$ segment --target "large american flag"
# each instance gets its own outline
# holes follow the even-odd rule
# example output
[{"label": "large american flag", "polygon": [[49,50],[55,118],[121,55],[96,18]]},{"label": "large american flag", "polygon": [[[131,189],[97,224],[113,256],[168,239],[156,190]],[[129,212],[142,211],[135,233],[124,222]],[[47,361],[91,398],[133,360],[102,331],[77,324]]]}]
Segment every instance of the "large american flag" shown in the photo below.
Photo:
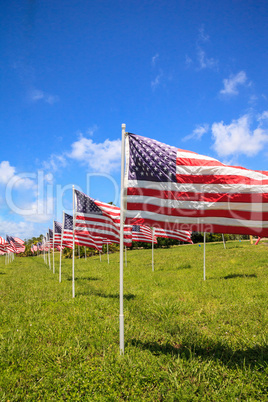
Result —
[{"label": "large american flag", "polygon": [[111,240],[116,243],[119,242],[120,236],[120,208],[112,205],[95,200],[79,191],[75,190],[76,209],[75,214],[75,231],[79,232],[87,233],[94,237],[99,237]]},{"label": "large american flag", "polygon": [[268,172],[248,170],[244,168],[225,165],[215,159],[192,152],[179,149],[148,138],[128,133],[126,140],[126,170],[125,185],[127,192],[126,224],[145,224],[171,230],[175,229],[221,233],[248,234],[260,236],[268,236]]},{"label": "large american flag", "polygon": [[58,246],[56,245],[61,245],[61,238],[62,228],[62,224],[56,221],[54,221],[54,229],[53,227],[54,235],[54,247]]},{"label": "large american flag", "polygon": [[155,235],[153,239],[153,232],[151,228],[147,226],[143,225],[133,225],[132,228],[132,240],[135,242],[152,242],[157,243],[157,240]]},{"label": "large american flag", "polygon": [[161,237],[173,239],[186,242],[193,243],[191,239],[191,233],[190,231],[176,230],[171,230],[160,228],[155,228],[154,231],[155,236],[157,237]]}]

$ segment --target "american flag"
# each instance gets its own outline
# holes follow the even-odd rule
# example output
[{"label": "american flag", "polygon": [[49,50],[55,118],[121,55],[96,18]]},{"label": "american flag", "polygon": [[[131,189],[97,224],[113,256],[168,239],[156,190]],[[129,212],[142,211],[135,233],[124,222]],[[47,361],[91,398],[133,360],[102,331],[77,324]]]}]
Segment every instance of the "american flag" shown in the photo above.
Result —
[{"label": "american flag", "polygon": [[64,213],[63,216],[63,228],[62,239],[62,243],[65,247],[72,248],[73,248],[73,218],[71,215]]},{"label": "american flag", "polygon": [[99,237],[109,239],[118,244],[120,237],[120,208],[112,205],[95,200],[79,191],[75,190],[76,209],[75,214],[75,231],[79,232],[87,233],[94,237]]},{"label": "american flag", "polygon": [[191,233],[190,231],[176,230],[167,230],[160,228],[155,228],[154,231],[155,236],[157,237],[161,237],[173,239],[186,242],[193,243],[191,239]]},{"label": "american flag", "polygon": [[11,245],[2,237],[0,237],[0,251],[4,253],[6,253],[6,247]]},{"label": "american flag", "polygon": [[43,251],[43,247],[42,242],[38,242],[37,244],[37,248],[39,251]]},{"label": "american flag", "polygon": [[75,244],[80,246],[84,246],[97,249],[98,251],[102,251],[103,239],[95,236],[94,239],[89,233],[85,233],[80,231],[75,231],[75,237],[74,235]]},{"label": "american flag", "polygon": [[16,237],[8,236],[8,235],[6,237],[7,241],[11,246],[11,248],[14,249],[9,251],[13,251],[18,254],[25,251],[24,241]]},{"label": "american flag", "polygon": [[157,243],[157,240],[155,236],[153,241],[153,232],[151,228],[147,226],[143,225],[133,225],[132,228],[132,240],[136,242],[152,242]]},{"label": "american flag", "polygon": [[48,243],[50,248],[52,249],[53,247],[53,230],[49,229],[48,236]]},{"label": "american flag", "polygon": [[54,235],[54,246],[61,245],[61,238],[62,228],[62,224],[56,221],[54,221],[54,229],[53,227]]},{"label": "american flag", "polygon": [[268,172],[248,170],[244,168],[225,165],[215,159],[192,152],[179,149],[151,139],[128,133],[126,140],[126,155],[127,153],[125,186],[127,190],[126,224],[145,224],[171,230],[175,229],[221,233],[248,234],[260,236],[268,236]]}]

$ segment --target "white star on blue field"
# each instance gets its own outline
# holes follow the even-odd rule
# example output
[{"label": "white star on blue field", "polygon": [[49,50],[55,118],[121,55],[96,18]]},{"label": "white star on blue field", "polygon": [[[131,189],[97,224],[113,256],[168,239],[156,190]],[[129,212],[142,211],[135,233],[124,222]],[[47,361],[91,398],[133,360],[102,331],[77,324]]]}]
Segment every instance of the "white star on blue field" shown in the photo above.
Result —
[{"label": "white star on blue field", "polygon": [[[7,234],[25,239],[49,231],[54,219],[61,223],[63,210],[72,215],[72,186],[93,198],[119,205],[120,184],[121,124],[126,123],[126,131],[167,144],[172,147],[184,149],[213,157],[226,164],[237,165],[256,170],[267,170],[268,146],[268,86],[267,72],[268,4],[264,0],[188,1],[178,0],[140,1],[129,0],[77,1],[14,0],[2,2],[0,21],[1,82],[0,99],[0,236]],[[156,162],[155,166],[161,177],[169,174]],[[147,169],[138,167],[141,175],[146,176]]]}]

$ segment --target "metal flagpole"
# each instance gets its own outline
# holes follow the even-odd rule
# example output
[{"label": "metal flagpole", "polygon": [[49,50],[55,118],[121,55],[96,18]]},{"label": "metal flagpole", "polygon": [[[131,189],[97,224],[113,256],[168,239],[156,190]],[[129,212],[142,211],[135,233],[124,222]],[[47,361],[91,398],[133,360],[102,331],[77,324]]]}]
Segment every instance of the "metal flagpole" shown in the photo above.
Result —
[{"label": "metal flagpole", "polygon": [[154,272],[154,227],[152,230],[152,272]]},{"label": "metal flagpole", "polygon": [[109,244],[107,241],[107,255],[108,265],[109,263]]},{"label": "metal flagpole", "polygon": [[55,226],[55,222],[53,219],[53,274],[55,274],[55,270],[54,257],[54,240]]},{"label": "metal flagpole", "polygon": [[124,262],[123,258],[124,248],[124,176],[125,154],[125,133],[126,125],[122,123],[121,129],[122,128],[121,154],[121,183],[120,206],[120,299],[120,306],[119,321],[120,333],[119,337],[120,341],[120,354],[124,354],[124,321],[123,298],[123,276]]},{"label": "metal flagpole", "polygon": [[203,274],[204,280],[206,280],[206,274],[205,259],[205,254],[206,238],[206,232],[204,232],[204,259]]},{"label": "metal flagpole", "polygon": [[59,272],[59,281],[61,284],[61,270],[62,256],[62,252],[63,236],[64,224],[64,220],[65,214],[63,210],[62,228],[61,237],[60,253],[60,257]]},{"label": "metal flagpole", "polygon": [[49,265],[49,269],[51,269],[51,265],[50,254],[50,239],[49,228],[48,231],[48,257]]},{"label": "metal flagpole", "polygon": [[222,236],[224,248],[225,250],[226,246],[224,236],[224,234],[222,234]]},{"label": "metal flagpole", "polygon": [[72,262],[72,296],[74,299],[75,295],[75,285],[74,278],[75,280],[74,274],[75,276],[74,266],[74,262],[75,244],[74,237],[75,219],[75,205],[74,188],[74,184],[73,186],[73,220],[73,245]]}]

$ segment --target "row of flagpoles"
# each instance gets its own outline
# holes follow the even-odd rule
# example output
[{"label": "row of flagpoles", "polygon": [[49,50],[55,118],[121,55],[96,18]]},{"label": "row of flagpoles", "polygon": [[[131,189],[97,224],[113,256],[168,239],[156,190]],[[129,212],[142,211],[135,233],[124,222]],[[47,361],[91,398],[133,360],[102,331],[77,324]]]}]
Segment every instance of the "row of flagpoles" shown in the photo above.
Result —
[{"label": "row of flagpoles", "polygon": [[152,139],[125,132],[126,126],[122,124],[121,180],[120,208],[93,199],[73,188],[73,217],[69,216],[69,230],[65,224],[68,220],[67,214],[63,215],[61,238],[61,244],[55,243],[55,222],[44,243],[51,243],[54,251],[55,246],[72,248],[73,252],[72,272],[73,276],[73,298],[74,294],[74,244],[95,248],[100,251],[103,243],[120,243],[120,353],[124,353],[123,275],[123,248],[133,241],[133,233],[144,228],[151,231],[152,240],[155,236],[171,237],[176,235],[186,236],[183,241],[191,241],[191,231],[204,232],[204,280],[205,278],[205,232],[256,235],[260,237],[268,236],[268,172],[251,170],[240,167],[225,165],[213,158],[176,148]]}]

